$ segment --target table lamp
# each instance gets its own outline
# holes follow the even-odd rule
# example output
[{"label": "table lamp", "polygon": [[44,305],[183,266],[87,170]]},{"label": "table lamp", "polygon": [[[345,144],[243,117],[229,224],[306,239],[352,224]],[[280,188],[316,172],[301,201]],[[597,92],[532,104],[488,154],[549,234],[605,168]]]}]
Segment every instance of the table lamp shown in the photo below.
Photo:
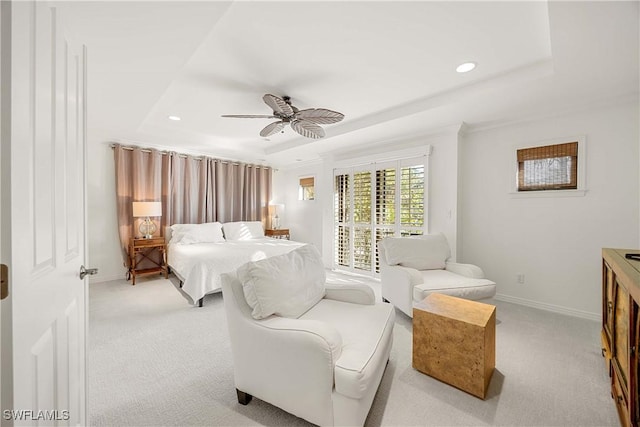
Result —
[{"label": "table lamp", "polygon": [[269,205],[269,209],[272,215],[271,218],[271,228],[274,229],[279,229],[280,227],[280,219],[278,215],[278,208],[283,209],[285,205],[276,203],[270,203]]},{"label": "table lamp", "polygon": [[133,217],[143,217],[145,218],[139,226],[139,230],[143,238],[151,239],[157,228],[155,224],[151,221],[150,217],[162,217],[162,211],[161,202],[133,202]]}]

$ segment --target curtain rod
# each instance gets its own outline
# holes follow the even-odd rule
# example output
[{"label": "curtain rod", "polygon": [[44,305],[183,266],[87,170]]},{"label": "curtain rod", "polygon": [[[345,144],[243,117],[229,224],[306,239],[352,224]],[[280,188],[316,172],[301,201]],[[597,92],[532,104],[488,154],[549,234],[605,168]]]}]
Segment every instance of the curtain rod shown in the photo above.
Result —
[{"label": "curtain rod", "polygon": [[[219,159],[212,157],[204,156],[206,155],[198,156],[188,155],[186,154],[174,152],[178,157],[186,158],[190,157],[196,160],[211,159],[217,162],[225,164],[238,165],[248,165],[259,168],[272,168],[269,166],[259,165],[247,163],[237,162]],[[134,146],[126,146],[114,143],[109,145],[111,149],[115,149],[115,147],[119,145],[122,149],[132,151],[135,149],[139,149],[141,152],[150,153],[155,151],[162,155],[166,155],[171,152],[164,150],[160,150],[145,148]]]}]

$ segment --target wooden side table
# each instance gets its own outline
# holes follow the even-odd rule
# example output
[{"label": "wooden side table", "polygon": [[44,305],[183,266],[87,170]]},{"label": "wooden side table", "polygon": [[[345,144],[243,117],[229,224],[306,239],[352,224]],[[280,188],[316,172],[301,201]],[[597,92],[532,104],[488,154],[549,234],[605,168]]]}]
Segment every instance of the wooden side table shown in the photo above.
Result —
[{"label": "wooden side table", "polygon": [[285,239],[290,240],[290,233],[289,229],[284,229],[278,228],[280,229],[266,229],[265,232],[265,236],[278,239]]},{"label": "wooden side table", "polygon": [[[164,273],[165,278],[168,278],[168,274],[166,250],[166,243],[163,237],[149,239],[141,238],[134,238],[130,239],[129,252],[130,261],[129,274],[132,280],[132,285],[135,285],[136,276],[148,275],[151,274]],[[153,267],[146,268],[139,268],[138,266],[141,261],[146,259]],[[160,258],[159,262],[149,256],[155,252],[159,252]]]},{"label": "wooden side table", "polygon": [[441,294],[433,293],[413,308],[413,367],[417,370],[480,398],[485,399],[489,383],[495,367],[495,306]]}]

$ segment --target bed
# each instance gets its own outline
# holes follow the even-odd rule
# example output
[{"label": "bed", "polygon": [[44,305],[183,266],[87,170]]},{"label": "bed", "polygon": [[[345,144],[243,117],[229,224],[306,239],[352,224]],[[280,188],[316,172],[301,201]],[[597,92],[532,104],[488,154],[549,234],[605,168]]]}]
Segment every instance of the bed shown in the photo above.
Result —
[{"label": "bed", "polygon": [[171,270],[180,281],[182,291],[195,304],[202,306],[204,295],[221,290],[221,274],[233,271],[245,263],[283,254],[305,245],[305,243],[264,237],[264,233],[260,222],[236,222],[238,223],[176,224],[171,226],[171,230],[165,233],[169,240],[168,249],[168,264]]}]

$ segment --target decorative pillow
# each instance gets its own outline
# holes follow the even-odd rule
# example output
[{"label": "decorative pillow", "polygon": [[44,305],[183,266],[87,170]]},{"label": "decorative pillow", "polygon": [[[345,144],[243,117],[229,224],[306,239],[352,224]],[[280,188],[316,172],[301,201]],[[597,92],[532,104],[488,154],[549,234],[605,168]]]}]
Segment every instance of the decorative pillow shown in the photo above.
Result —
[{"label": "decorative pillow", "polygon": [[234,222],[224,223],[223,226],[224,236],[226,240],[246,240],[264,237],[264,232],[262,224],[260,221],[252,221],[250,222]]},{"label": "decorative pillow", "polygon": [[214,223],[192,224],[175,224],[171,226],[171,243],[185,244],[202,243],[209,243],[224,242],[225,240],[222,231],[222,224],[218,222],[212,222]]},{"label": "decorative pillow", "polygon": [[313,245],[306,245],[288,253],[245,264],[237,270],[238,278],[242,282],[244,295],[248,304],[252,309],[252,317],[256,319],[263,319],[274,314],[282,317],[297,318],[308,310],[324,297],[326,276],[325,269],[318,250]]},{"label": "decorative pillow", "polygon": [[446,261],[450,256],[450,250],[446,238],[441,232],[437,234],[427,235],[414,238],[384,238],[384,246],[387,264],[392,265],[399,265],[420,270],[445,269]]}]

